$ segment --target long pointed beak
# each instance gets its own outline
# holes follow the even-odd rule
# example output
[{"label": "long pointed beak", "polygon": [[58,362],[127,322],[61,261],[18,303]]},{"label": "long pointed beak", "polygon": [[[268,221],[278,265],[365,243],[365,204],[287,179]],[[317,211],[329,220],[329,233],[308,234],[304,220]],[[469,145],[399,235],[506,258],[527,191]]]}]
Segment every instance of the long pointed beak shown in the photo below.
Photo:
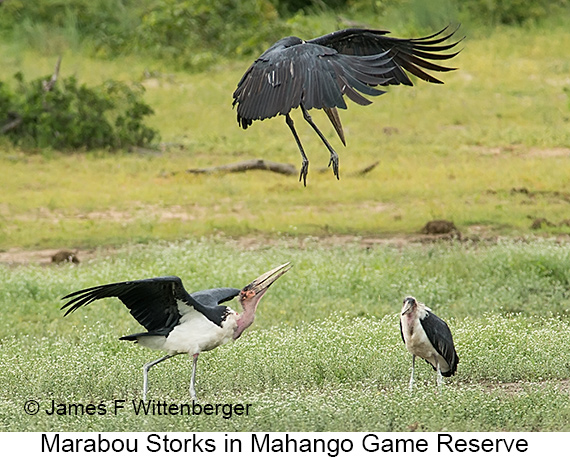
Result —
[{"label": "long pointed beak", "polygon": [[346,143],[342,125],[341,122],[340,117],[336,108],[328,108],[324,107],[323,109],[329,118],[338,135],[344,146],[346,146]]},{"label": "long pointed beak", "polygon": [[253,281],[248,285],[243,288],[243,291],[253,291],[256,296],[263,293],[278,279],[288,271],[293,266],[288,262],[271,270],[263,274]]},{"label": "long pointed beak", "polygon": [[404,315],[412,311],[415,300],[413,297],[406,297],[404,300],[402,310],[400,315]]}]

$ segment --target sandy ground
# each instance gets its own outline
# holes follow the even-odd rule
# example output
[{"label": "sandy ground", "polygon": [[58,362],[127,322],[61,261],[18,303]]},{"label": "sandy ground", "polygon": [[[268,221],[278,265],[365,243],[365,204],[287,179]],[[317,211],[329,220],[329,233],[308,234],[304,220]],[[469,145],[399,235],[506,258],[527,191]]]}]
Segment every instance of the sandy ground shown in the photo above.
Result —
[{"label": "sandy ground", "polygon": [[[348,235],[281,237],[277,239],[275,237],[258,235],[235,238],[212,238],[217,242],[224,242],[239,249],[248,250],[259,250],[278,243],[296,249],[302,249],[318,244],[325,247],[332,247],[342,245],[358,245],[364,248],[372,248],[376,246],[390,246],[398,248],[413,244],[420,245],[455,242],[493,244],[502,239],[515,239],[515,237],[503,237],[492,234],[484,227],[471,226],[468,234],[457,232],[438,234],[427,233],[386,235],[381,237]],[[0,264],[17,266],[30,264],[49,265],[56,262],[52,261],[53,256],[64,251],[75,256],[79,263],[99,257],[107,257],[120,249],[113,247],[99,247],[95,249],[77,249],[63,246],[49,249],[33,249],[11,248],[5,251],[0,251]],[[530,242],[534,239],[544,239],[539,235],[534,236],[516,237],[520,241]],[[570,235],[558,235],[555,240],[562,243],[570,243]]]},{"label": "sandy ground", "polygon": [[[443,234],[422,234],[400,235],[381,237],[363,237],[352,235],[310,236],[304,237],[282,237],[277,240],[273,237],[260,235],[235,238],[228,238],[224,240],[229,244],[245,250],[252,250],[263,249],[270,245],[278,243],[282,245],[285,243],[293,248],[303,249],[308,245],[313,245],[317,242],[322,245],[331,247],[340,245],[353,244],[361,245],[364,249],[380,245],[389,245],[398,247],[414,243],[423,244],[448,241],[454,239],[477,241],[484,239],[472,234],[466,237],[454,232]],[[47,265],[53,263],[52,257],[62,250],[72,252],[80,262],[111,254],[118,249],[111,247],[103,247],[95,249],[78,249],[63,247],[46,249],[28,250],[17,248],[13,248],[0,252],[0,264],[18,265],[35,264]],[[497,237],[489,237],[484,240],[495,241]]]}]

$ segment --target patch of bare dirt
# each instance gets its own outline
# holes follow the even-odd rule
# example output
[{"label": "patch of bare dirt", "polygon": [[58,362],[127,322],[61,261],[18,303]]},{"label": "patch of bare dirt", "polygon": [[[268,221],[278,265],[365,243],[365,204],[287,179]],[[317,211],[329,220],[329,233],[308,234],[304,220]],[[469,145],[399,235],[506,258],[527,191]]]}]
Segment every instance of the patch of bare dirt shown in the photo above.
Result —
[{"label": "patch of bare dirt", "polygon": [[65,263],[71,258],[70,262],[75,264],[88,259],[93,258],[97,255],[94,250],[62,249],[53,249],[25,250],[15,248],[0,253],[0,263],[11,265],[19,265],[34,264],[45,265]]},{"label": "patch of bare dirt", "polygon": [[158,220],[171,220],[190,221],[198,219],[208,212],[207,208],[196,205],[186,208],[179,205],[175,205],[167,207],[161,207],[149,205],[143,205],[141,208],[134,211],[123,211],[111,209],[104,211],[92,211],[79,217],[91,220],[106,220],[116,222],[126,222],[138,217],[152,217]]},{"label": "patch of bare dirt", "polygon": [[470,148],[470,149],[480,154],[485,155],[498,155],[505,152],[510,152],[501,147],[490,147],[478,146],[474,146]]},{"label": "patch of bare dirt", "polygon": [[570,157],[570,148],[565,147],[543,148],[532,148],[528,149],[522,145],[510,145],[506,146],[495,146],[491,147],[487,146],[474,146],[470,148],[473,151],[483,155],[499,155],[505,153],[513,153],[520,156],[527,157],[549,158],[556,157]]},{"label": "patch of bare dirt", "polygon": [[[58,211],[53,211],[44,207],[38,208],[35,212],[21,215],[11,216],[14,219],[24,222],[41,218],[56,223],[71,218],[98,221],[107,221],[117,223],[127,223],[135,219],[153,219],[157,221],[175,220],[184,221],[190,221],[202,219],[209,213],[214,214],[222,212],[222,208],[219,204],[212,207],[208,207],[197,205],[186,206],[176,205],[165,207],[154,205],[146,205],[142,204],[138,208],[134,202],[135,207],[133,209],[123,210],[112,208],[100,211],[92,211],[70,216]],[[245,205],[241,202],[234,202],[229,209],[239,219],[241,214],[246,214],[245,210]],[[226,215],[227,208],[223,208],[223,217],[227,216]]]},{"label": "patch of bare dirt", "polygon": [[[211,237],[212,241],[224,243],[245,250],[262,250],[272,246],[283,246],[293,248],[302,249],[318,245],[325,248],[346,245],[357,245],[369,249],[379,246],[388,246],[398,248],[402,248],[413,244],[418,245],[434,243],[469,243],[467,242],[493,244],[502,239],[514,239],[524,242],[531,242],[535,239],[545,239],[540,235],[520,237],[499,236],[493,233],[493,227],[481,226],[470,226],[467,232],[458,237],[453,233],[435,234],[389,234],[376,236],[372,235],[329,235],[307,236],[283,235],[278,236],[259,234],[237,237],[231,237],[221,234]],[[0,263],[11,265],[39,264],[44,265],[57,264],[52,259],[59,251],[70,252],[82,262],[101,257],[113,256],[119,250],[114,247],[101,246],[95,249],[79,249],[72,247],[66,248],[34,249],[11,248],[5,251],[0,251]],[[558,235],[556,241],[562,243],[570,243],[569,235]]]},{"label": "patch of bare dirt", "polygon": [[529,391],[530,390],[541,390],[547,387],[553,387],[561,391],[570,393],[570,379],[564,379],[562,380],[553,380],[534,382],[527,381],[521,382],[497,383],[483,383],[483,389],[487,392],[493,393],[500,392],[509,395],[519,395]]},{"label": "patch of bare dirt", "polygon": [[[272,246],[281,245],[294,248],[302,249],[318,243],[320,246],[331,247],[342,245],[357,244],[369,248],[380,245],[390,245],[398,247],[412,243],[419,242],[416,235],[407,236],[403,235],[382,237],[347,235],[307,236],[303,237],[293,236],[282,236],[278,237],[267,235],[251,235],[251,236],[219,238],[217,237],[212,239],[225,242],[240,249],[249,250],[261,250]],[[11,265],[21,265],[32,264],[49,265],[53,263],[52,258],[61,250],[73,252],[77,258],[83,262],[101,256],[107,256],[117,250],[111,247],[104,247],[96,249],[45,249],[27,250],[19,248],[12,248],[0,253],[0,263]]]},{"label": "patch of bare dirt", "polygon": [[[371,248],[377,246],[387,246],[402,247],[414,243],[422,243],[435,241],[430,236],[418,235],[402,235],[382,237],[347,235],[310,236],[305,237],[287,236],[276,237],[267,235],[254,235],[234,238],[224,238],[223,241],[244,250],[261,250],[273,246],[278,245],[301,249],[317,244],[326,247],[332,247],[341,245],[356,244],[366,248]],[[0,263],[14,266],[31,264],[48,265],[54,264],[52,258],[61,249],[45,249],[27,250],[19,248],[12,248],[0,253]],[[81,262],[103,256],[108,256],[117,250],[111,247],[95,249],[73,249],[72,251]]]},{"label": "patch of bare dirt", "polygon": [[570,148],[558,147],[560,148],[531,148],[525,155],[529,157],[539,157],[543,158],[554,157],[570,157]]}]

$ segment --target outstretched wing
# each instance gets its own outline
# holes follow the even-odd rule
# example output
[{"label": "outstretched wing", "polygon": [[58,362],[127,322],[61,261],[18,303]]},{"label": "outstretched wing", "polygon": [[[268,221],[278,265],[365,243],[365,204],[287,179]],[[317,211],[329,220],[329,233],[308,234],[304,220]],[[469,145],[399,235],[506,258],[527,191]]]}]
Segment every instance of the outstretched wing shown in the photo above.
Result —
[{"label": "outstretched wing", "polygon": [[275,44],[251,65],[240,81],[233,95],[233,106],[237,106],[237,121],[245,129],[255,120],[261,120],[273,117],[279,114],[285,115],[302,103],[306,109],[322,109],[347,108],[343,96],[347,95],[351,100],[362,105],[366,105],[372,103],[361,94],[372,96],[380,95],[385,92],[371,86],[386,85],[388,81],[387,75],[394,67],[390,59],[379,53],[373,56],[344,55],[331,48],[297,39],[296,44],[289,44],[290,37]]},{"label": "outstretched wing", "polygon": [[218,306],[232,299],[238,295],[241,289],[229,288],[215,288],[192,293],[191,297],[199,303],[202,307],[202,312],[207,318],[218,326],[222,326],[223,321],[231,310],[225,306]]},{"label": "outstretched wing", "polygon": [[234,298],[240,293],[240,289],[232,288],[216,288],[214,289],[204,290],[192,293],[191,296],[193,298],[201,304],[208,307],[212,307],[217,306]]},{"label": "outstretched wing", "polygon": [[435,349],[446,361],[450,368],[449,372],[441,373],[445,376],[450,376],[456,372],[457,366],[459,360],[455,348],[451,332],[447,324],[441,319],[433,313],[428,311],[427,314],[420,322],[430,342]]},{"label": "outstretched wing", "polygon": [[455,47],[463,38],[451,43],[443,44],[455,34],[459,27],[449,32],[449,25],[443,29],[431,35],[419,38],[405,39],[386,36],[389,32],[384,30],[360,29],[352,28],[339,31],[316,38],[307,42],[332,48],[343,54],[354,55],[374,55],[387,52],[387,57],[392,58],[395,68],[385,76],[389,78],[386,85],[413,85],[406,72],[428,82],[441,84],[441,81],[425,71],[447,72],[455,69],[430,62],[430,60],[448,60],[457,55],[460,51],[445,53]]},{"label": "outstretched wing", "polygon": [[193,308],[200,312],[204,312],[204,306],[191,297],[184,288],[181,279],[175,276],[167,276],[148,279],[122,282],[98,286],[78,291],[67,295],[63,299],[70,299],[61,309],[67,309],[65,316],[83,306],[87,305],[96,300],[109,297],[118,297],[129,310],[133,317],[151,333],[169,333],[172,328],[178,324],[181,316]]}]

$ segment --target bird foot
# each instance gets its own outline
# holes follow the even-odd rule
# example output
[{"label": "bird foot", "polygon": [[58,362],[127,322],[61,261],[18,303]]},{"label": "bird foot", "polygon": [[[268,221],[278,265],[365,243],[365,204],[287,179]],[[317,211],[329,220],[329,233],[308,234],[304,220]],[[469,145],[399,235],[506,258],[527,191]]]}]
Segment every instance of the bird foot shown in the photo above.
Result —
[{"label": "bird foot", "polygon": [[332,167],[330,166],[332,165],[333,172],[337,179],[338,180],[340,179],[339,174],[339,159],[337,153],[333,154],[331,153],[329,162],[328,167]]},{"label": "bird foot", "polygon": [[308,168],[309,162],[304,160],[302,163],[300,172],[299,181],[299,182],[303,181],[304,187],[306,187],[306,180],[308,173]]}]

